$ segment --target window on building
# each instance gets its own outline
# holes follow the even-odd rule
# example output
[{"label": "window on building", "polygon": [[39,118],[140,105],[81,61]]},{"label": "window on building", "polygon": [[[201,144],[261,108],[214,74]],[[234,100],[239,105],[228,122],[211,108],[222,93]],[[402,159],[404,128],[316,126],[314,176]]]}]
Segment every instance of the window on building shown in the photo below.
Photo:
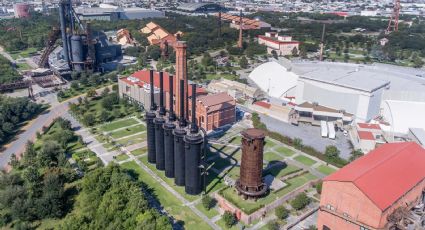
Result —
[{"label": "window on building", "polygon": [[323,230],[331,230],[328,226],[324,225],[323,226]]}]

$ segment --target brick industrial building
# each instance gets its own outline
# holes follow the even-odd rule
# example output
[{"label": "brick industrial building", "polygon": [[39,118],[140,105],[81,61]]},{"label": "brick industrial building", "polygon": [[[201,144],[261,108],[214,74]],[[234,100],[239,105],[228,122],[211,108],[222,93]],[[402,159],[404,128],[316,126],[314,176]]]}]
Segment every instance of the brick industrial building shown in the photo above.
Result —
[{"label": "brick industrial building", "polygon": [[[207,94],[204,88],[197,88],[197,99],[196,112],[198,125],[208,131],[218,128],[224,125],[231,124],[236,121],[235,112],[236,104],[235,99],[226,93]],[[118,79],[119,92],[120,98],[125,98],[138,103],[146,109],[150,107],[149,72],[148,70],[143,70],[133,73],[131,76]],[[165,106],[169,108],[169,74],[165,72],[164,75],[164,94]],[[155,103],[159,104],[159,83],[158,72],[154,72]],[[174,111],[178,111],[177,87],[176,78],[174,78],[174,97],[175,99],[173,103],[174,107]],[[189,119],[191,119],[191,110],[190,112],[191,104],[189,100]],[[189,89],[188,94],[189,98],[193,95]]]},{"label": "brick industrial building", "polygon": [[[424,229],[418,215],[419,222],[414,221],[419,211],[423,216],[425,197],[425,150],[414,142],[403,142],[383,145],[324,179],[317,224],[318,230],[335,230],[342,229],[346,230],[387,229],[394,227],[394,221],[400,213],[408,213],[409,229]],[[398,221],[399,225],[404,221]]]},{"label": "brick industrial building", "polygon": [[[208,131],[221,127],[225,125],[234,123],[236,120],[236,113],[235,109],[236,103],[234,98],[230,96],[226,93],[216,93],[218,94],[213,94],[202,96],[197,97],[196,112],[197,119],[198,125]],[[191,107],[191,103],[189,101],[189,111]],[[189,117],[191,120],[191,110],[189,113]]]}]

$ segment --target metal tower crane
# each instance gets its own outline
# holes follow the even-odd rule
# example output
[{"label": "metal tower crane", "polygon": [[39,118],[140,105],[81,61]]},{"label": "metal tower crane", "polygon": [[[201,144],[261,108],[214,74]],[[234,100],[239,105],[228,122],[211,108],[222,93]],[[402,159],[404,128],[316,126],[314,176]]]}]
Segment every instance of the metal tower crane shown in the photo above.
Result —
[{"label": "metal tower crane", "polygon": [[390,18],[386,32],[386,34],[388,34],[394,31],[397,32],[398,30],[399,20],[400,8],[401,8],[400,4],[400,0],[394,0],[394,6],[392,14]]}]

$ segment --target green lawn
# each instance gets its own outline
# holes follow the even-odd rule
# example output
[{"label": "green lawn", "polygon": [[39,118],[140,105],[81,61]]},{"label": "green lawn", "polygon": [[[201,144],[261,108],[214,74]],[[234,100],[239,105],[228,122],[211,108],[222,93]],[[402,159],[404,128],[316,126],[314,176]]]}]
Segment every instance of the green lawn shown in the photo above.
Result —
[{"label": "green lawn", "polygon": [[115,159],[117,160],[115,161],[123,161],[129,159],[129,156],[125,154],[119,154],[121,155],[117,155]]},{"label": "green lawn", "polygon": [[236,144],[240,145],[241,143],[242,137],[240,136],[234,136],[236,137],[232,137],[230,140],[230,143],[235,144]]},{"label": "green lawn", "polygon": [[331,174],[336,171],[336,170],[328,166],[324,165],[321,165],[317,167],[317,170],[322,173],[327,175]]},{"label": "green lawn", "polygon": [[134,126],[130,127],[129,127],[125,129],[110,133],[111,137],[115,138],[115,139],[127,136],[141,132],[146,130],[145,126],[142,124]]},{"label": "green lawn", "polygon": [[270,203],[296,189],[312,180],[316,179],[316,177],[309,173],[305,173],[307,174],[300,175],[296,177],[289,179],[286,181],[287,186],[277,191],[270,192],[266,197],[261,198],[256,201],[250,200],[244,200],[240,195],[239,197],[234,189],[229,187],[221,191],[220,190],[220,194],[235,205],[248,214],[250,214]]},{"label": "green lawn", "polygon": [[316,161],[308,157],[301,155],[298,156],[294,158],[294,159],[299,162],[305,165],[310,166],[314,165],[316,162]]},{"label": "green lawn", "polygon": [[18,59],[19,57],[26,58],[30,56],[31,56],[35,55],[38,49],[33,47],[29,47],[31,48],[23,49],[25,50],[13,51],[9,52],[13,59]]},{"label": "green lawn", "polygon": [[138,149],[132,151],[131,154],[133,154],[135,156],[139,156],[143,154],[147,153],[147,148],[145,147]]},{"label": "green lawn", "polygon": [[283,160],[282,157],[278,155],[273,152],[266,152],[264,155],[264,160],[269,162],[272,161],[281,161]]},{"label": "green lawn", "polygon": [[17,64],[18,70],[24,71],[25,70],[31,70],[32,68],[31,66],[26,63],[19,63]]},{"label": "green lawn", "polygon": [[280,153],[284,155],[289,157],[295,154],[296,153],[292,150],[288,148],[281,146],[279,148],[278,146],[275,150]]},{"label": "green lawn", "polygon": [[138,174],[138,179],[150,187],[153,191],[153,193],[164,208],[168,213],[174,217],[177,221],[181,221],[184,228],[189,230],[212,229],[209,225],[204,222],[191,210],[187,206],[183,206],[181,202],[172,194],[163,187],[155,180],[141,168],[133,161],[122,164],[122,167],[133,170]]},{"label": "green lawn", "polygon": [[195,206],[195,207],[203,213],[209,218],[212,218],[218,215],[219,215],[219,213],[214,207],[209,210],[205,209],[202,204],[201,202],[199,203]]},{"label": "green lawn", "polygon": [[266,142],[265,147],[266,148],[271,148],[275,146],[277,144],[269,138],[266,137],[265,142]]},{"label": "green lawn", "polygon": [[146,132],[126,138],[121,139],[116,142],[124,146],[128,146],[146,141],[147,135],[147,133]]},{"label": "green lawn", "polygon": [[217,80],[223,78],[230,80],[236,81],[238,78],[239,80],[238,76],[230,74],[206,74],[206,80]]},{"label": "green lawn", "polygon": [[189,201],[193,201],[201,197],[199,196],[197,196],[186,194],[184,186],[179,186],[175,185],[174,180],[173,178],[167,178],[165,175],[165,171],[161,171],[156,169],[155,165],[153,164],[148,163],[147,158],[147,156],[144,156],[140,158],[140,161],[149,168],[155,173],[164,181],[170,186],[187,200]]},{"label": "green lawn", "polygon": [[263,174],[264,175],[270,174],[277,178],[283,177],[299,171],[303,169],[297,167],[297,166],[292,165],[288,164],[290,165],[278,165],[273,167],[269,169],[264,171]]},{"label": "green lawn", "polygon": [[238,226],[235,224],[230,228],[227,228],[225,225],[225,223],[223,219],[221,219],[217,221],[216,224],[222,228],[224,230],[229,230],[227,229],[232,230],[239,230]]},{"label": "green lawn", "polygon": [[133,118],[129,118],[127,119],[121,120],[112,122],[101,126],[99,127],[100,129],[101,130],[105,132],[109,132],[117,129],[133,125],[140,123],[135,119]]}]

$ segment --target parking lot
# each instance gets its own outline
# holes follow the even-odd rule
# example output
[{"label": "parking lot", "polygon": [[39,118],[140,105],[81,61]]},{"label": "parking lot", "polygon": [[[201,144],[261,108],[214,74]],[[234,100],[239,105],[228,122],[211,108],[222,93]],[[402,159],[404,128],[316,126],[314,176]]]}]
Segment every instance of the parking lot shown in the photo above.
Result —
[{"label": "parking lot", "polygon": [[262,122],[268,126],[266,127],[270,130],[292,138],[297,138],[301,139],[303,144],[310,146],[320,151],[324,152],[327,145],[333,145],[337,147],[340,151],[340,157],[347,159],[350,157],[351,149],[349,142],[349,138],[345,136],[340,131],[336,132],[336,139],[334,140],[327,138],[321,138],[321,132],[320,127],[313,126],[305,124],[300,124],[297,126],[287,123],[281,121],[271,117],[263,114],[259,114]]}]

